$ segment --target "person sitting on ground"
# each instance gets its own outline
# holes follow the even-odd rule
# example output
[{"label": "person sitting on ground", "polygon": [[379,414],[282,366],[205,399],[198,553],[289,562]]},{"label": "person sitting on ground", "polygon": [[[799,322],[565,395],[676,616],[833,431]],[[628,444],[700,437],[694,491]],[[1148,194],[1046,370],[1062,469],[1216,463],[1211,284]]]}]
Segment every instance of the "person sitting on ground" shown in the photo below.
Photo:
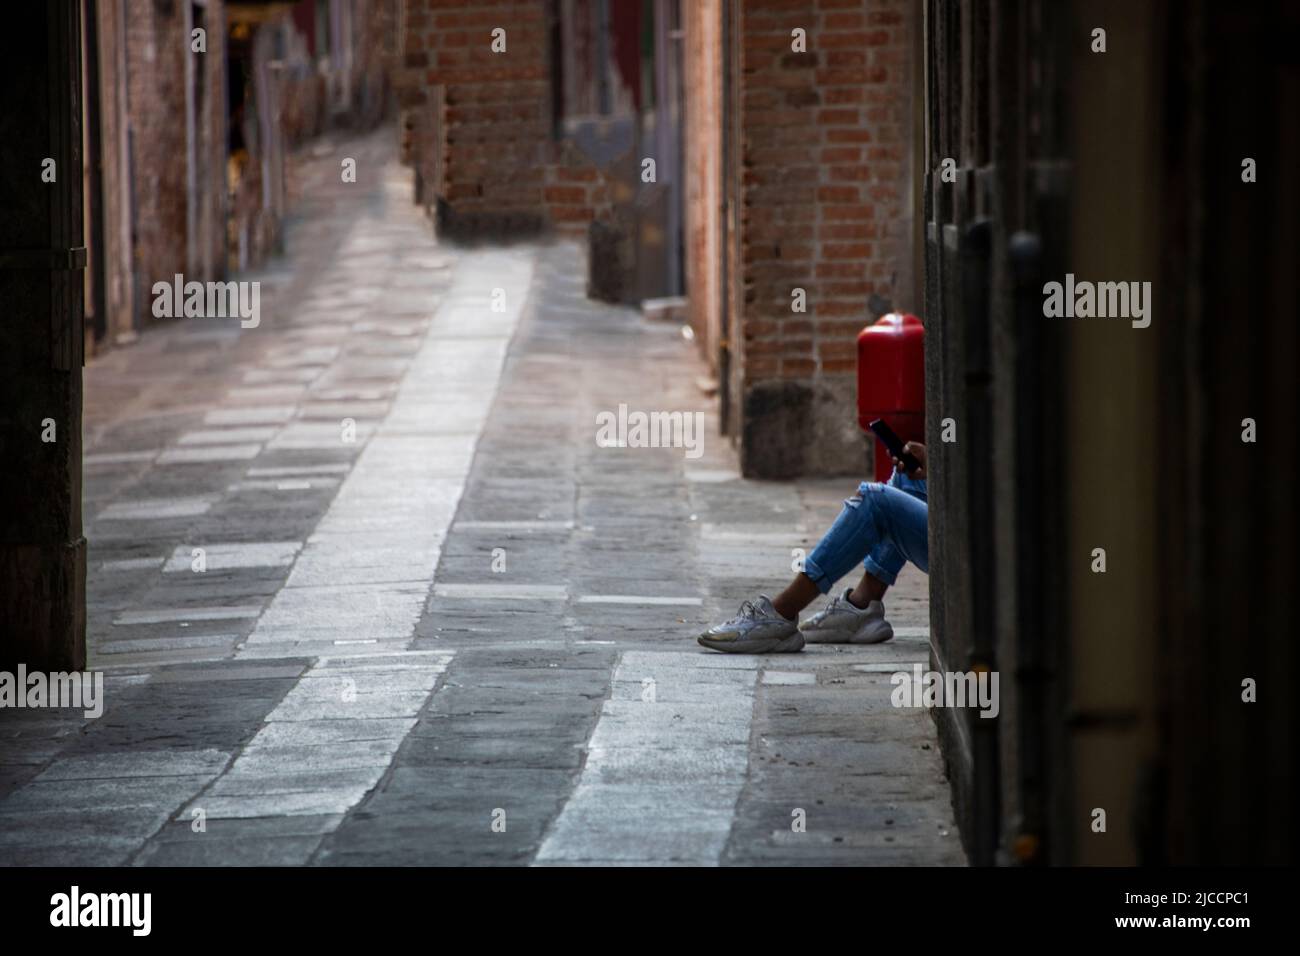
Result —
[{"label": "person sitting on ground", "polygon": [[[788,653],[800,651],[806,642],[840,644],[873,644],[891,640],[894,631],[885,618],[882,597],[907,560],[928,574],[926,450],[922,443],[908,441],[903,449],[916,458],[920,466],[907,475],[903,463],[894,457],[895,472],[888,483],[862,482],[854,496],[846,500],[840,515],[804,563],[804,568],[774,600],[763,595],[743,603],[736,617],[710,628],[698,637],[698,643],[713,650],[734,653]],[[798,614],[860,562],[865,570],[856,586],[833,598],[826,607],[800,626]]]}]

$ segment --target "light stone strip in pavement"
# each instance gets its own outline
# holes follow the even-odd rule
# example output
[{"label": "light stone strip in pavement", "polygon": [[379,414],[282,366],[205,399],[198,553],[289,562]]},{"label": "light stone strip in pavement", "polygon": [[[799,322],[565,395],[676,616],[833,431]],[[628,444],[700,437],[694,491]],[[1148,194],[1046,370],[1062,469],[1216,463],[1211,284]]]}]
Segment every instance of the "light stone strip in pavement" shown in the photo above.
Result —
[{"label": "light stone strip in pavement", "polygon": [[930,635],[930,628],[927,626],[893,626],[894,634],[895,638],[919,638],[928,642]]},{"label": "light stone strip in pavement", "polygon": [[84,455],[83,465],[87,467],[122,464],[141,462],[151,462],[160,453],[161,449],[153,449],[144,451],[109,453],[95,453]]},{"label": "light stone strip in pavement", "polygon": [[332,487],[338,484],[338,479],[332,478],[317,478],[310,481],[306,480],[265,480],[241,481],[229,486],[227,490],[231,493],[238,493],[248,491],[272,491],[281,492],[310,490],[314,488],[321,488]]},{"label": "light stone strip in pavement", "polygon": [[568,596],[567,586],[561,585],[499,584],[487,583],[440,583],[435,585],[434,592],[436,597],[482,600],[491,601],[516,600],[566,601]]},{"label": "light stone strip in pavement", "polygon": [[696,596],[652,596],[630,595],[579,595],[576,600],[581,604],[622,604],[640,606],[654,605],[659,606],[699,606],[703,605],[703,598]]},{"label": "light stone strip in pavement", "polygon": [[116,520],[127,521],[134,520],[151,521],[174,518],[194,517],[205,514],[212,506],[212,498],[206,497],[187,497],[160,499],[139,499],[111,504],[98,514],[96,521]]},{"label": "light stone strip in pavement", "polygon": [[165,559],[159,556],[142,558],[111,560],[103,562],[98,566],[101,572],[124,572],[155,569],[162,565]]},{"label": "light stone strip in pavement", "polygon": [[818,683],[816,671],[785,671],[763,670],[761,683],[768,686],[784,686],[805,685],[812,686]]},{"label": "light stone strip in pavement", "polygon": [[258,444],[237,444],[233,445],[216,445],[172,448],[165,451],[158,457],[157,463],[163,465],[245,461],[256,458],[262,450],[262,446]]},{"label": "light stone strip in pavement", "polygon": [[[435,597],[455,599],[469,599],[489,601],[523,600],[528,601],[565,601],[570,597],[568,585],[450,582],[434,584]],[[645,606],[702,606],[703,598],[696,596],[658,596],[606,594],[584,594],[573,597],[577,604],[599,604]]]},{"label": "light stone strip in pavement", "polygon": [[232,606],[183,607],[179,608],[157,608],[140,611],[126,611],[116,617],[112,623],[116,626],[126,626],[161,623],[182,622],[237,620],[257,617],[261,611],[261,605],[236,605]]},{"label": "light stone strip in pavement", "polygon": [[455,529],[459,531],[567,531],[574,529],[574,523],[569,521],[522,520],[514,521],[462,520],[456,522]]},{"label": "light stone strip in pavement", "polygon": [[642,864],[717,865],[726,846],[739,797],[746,781],[758,658],[679,652],[630,651],[623,654],[615,670],[611,691],[589,741],[586,764],[577,785],[535,857],[536,864],[621,863]]},{"label": "light stone strip in pavement", "polygon": [[[336,642],[372,639],[407,648],[432,583],[441,548],[465,487],[477,442],[495,393],[508,346],[527,297],[535,253],[528,250],[501,250],[457,258],[451,287],[438,309],[385,417],[378,425],[294,564],[285,586],[277,593],[236,656],[244,657],[320,652]],[[315,434],[338,445],[338,425],[295,426],[302,435]],[[504,311],[492,311],[494,289],[504,293]],[[271,445],[292,444],[287,428]]]},{"label": "light stone strip in pavement", "polygon": [[223,408],[214,409],[205,413],[203,421],[205,425],[218,426],[273,424],[283,424],[289,421],[295,413],[296,409],[293,405]]},{"label": "light stone strip in pavement", "polygon": [[182,433],[176,443],[182,446],[203,445],[216,445],[263,442],[272,438],[276,431],[276,427],[261,426],[257,427],[227,427],[204,429]]},{"label": "light stone strip in pavement", "polygon": [[310,476],[322,475],[327,476],[345,474],[350,470],[350,464],[345,462],[328,464],[288,466],[278,467],[254,467],[247,470],[248,478],[264,478]]},{"label": "light stone strip in pavement", "polygon": [[232,764],[182,811],[181,817],[188,820],[197,810],[210,819],[342,814],[355,805],[379,782],[454,655],[450,652],[411,652],[397,657],[321,659],[305,673],[265,718],[265,723]]},{"label": "light stone strip in pavement", "polygon": [[[210,571],[233,569],[288,566],[302,546],[301,542],[285,541],[279,542],[218,543],[203,546],[205,568]],[[163,569],[164,573],[191,572],[195,559],[194,548],[182,545],[176,548]]]}]

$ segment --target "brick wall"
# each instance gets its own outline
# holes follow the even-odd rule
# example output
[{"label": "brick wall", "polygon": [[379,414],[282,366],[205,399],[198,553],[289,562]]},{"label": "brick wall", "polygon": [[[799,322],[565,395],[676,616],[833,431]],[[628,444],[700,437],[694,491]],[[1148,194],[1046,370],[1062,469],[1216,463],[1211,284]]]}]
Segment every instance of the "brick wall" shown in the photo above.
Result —
[{"label": "brick wall", "polygon": [[[730,322],[734,393],[740,415],[732,417],[746,475],[776,478],[808,474],[863,473],[867,447],[856,425],[855,339],[862,326],[877,317],[867,306],[873,296],[911,310],[910,151],[912,124],[911,22],[907,0],[742,0],[736,35],[742,69],[733,77],[741,140],[730,174],[739,178],[741,255],[726,276],[734,292]],[[706,125],[721,129],[721,110],[702,105],[687,130],[698,142],[688,148],[692,178],[711,174],[706,159],[721,152]],[[688,237],[695,255],[707,256],[707,237],[719,233],[711,192],[694,185],[688,207]],[[691,286],[694,320],[707,327],[717,293],[696,283]],[[794,29],[806,31],[806,53],[792,50]],[[793,291],[805,290],[806,312],[793,312]],[[699,16],[717,16],[703,3],[689,29],[700,30]]]},{"label": "brick wall", "polygon": [[[545,231],[584,232],[591,221],[609,208],[609,178],[570,145],[553,137],[550,47],[551,25],[546,0],[474,0],[404,0],[400,20],[400,62],[395,81],[401,116],[404,156],[417,169],[417,200],[436,212],[440,233],[462,238],[485,236],[507,237]],[[492,51],[492,31],[499,27],[506,31],[506,51]]]},{"label": "brick wall", "polygon": [[[872,293],[892,300],[899,266],[899,225],[908,205],[902,189],[906,176],[910,83],[906,67],[909,47],[904,0],[748,0],[742,18],[743,89],[741,96],[745,174],[742,184],[744,439],[746,469],[760,474],[853,472],[862,470],[863,450],[855,415],[855,336],[870,318],[866,304]],[[792,29],[807,31],[807,53],[791,52]],[[807,313],[792,312],[792,289],[806,290]]]},{"label": "brick wall", "polygon": [[[428,204],[440,197],[439,225],[447,233],[461,235],[491,232],[535,232],[544,226],[545,147],[550,137],[550,89],[544,4],[533,0],[493,4],[420,0],[409,0],[405,22],[403,104],[417,111],[417,158]],[[492,30],[506,29],[506,52],[492,52]]]}]

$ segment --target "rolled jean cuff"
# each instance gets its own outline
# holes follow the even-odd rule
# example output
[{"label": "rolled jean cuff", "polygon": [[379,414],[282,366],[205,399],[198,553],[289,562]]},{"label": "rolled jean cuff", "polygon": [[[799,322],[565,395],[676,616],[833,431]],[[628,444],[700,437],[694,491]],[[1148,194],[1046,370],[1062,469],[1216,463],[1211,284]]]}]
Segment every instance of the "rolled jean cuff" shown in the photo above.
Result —
[{"label": "rolled jean cuff", "polygon": [[897,577],[897,572],[885,569],[869,555],[863,560],[863,565],[866,571],[886,585],[891,586],[895,584]]},{"label": "rolled jean cuff", "polygon": [[821,594],[827,594],[834,583],[810,556],[805,558],[802,573],[815,584]]}]

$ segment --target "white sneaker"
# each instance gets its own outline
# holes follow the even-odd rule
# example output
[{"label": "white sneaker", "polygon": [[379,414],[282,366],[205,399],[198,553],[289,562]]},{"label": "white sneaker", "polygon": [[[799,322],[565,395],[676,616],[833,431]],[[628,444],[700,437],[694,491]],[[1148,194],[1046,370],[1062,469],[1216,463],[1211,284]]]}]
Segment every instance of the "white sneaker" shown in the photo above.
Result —
[{"label": "white sneaker", "polygon": [[711,628],[698,637],[698,643],[710,649],[731,653],[790,653],[802,650],[805,642],[796,622],[788,620],[776,612],[768,596],[760,595],[756,601],[744,601],[735,617]]},{"label": "white sneaker", "polygon": [[893,627],[885,620],[883,603],[878,600],[873,601],[863,610],[849,602],[850,589],[835,598],[823,609],[803,624],[801,630],[806,640],[811,643],[864,644],[884,643],[893,637]]}]

